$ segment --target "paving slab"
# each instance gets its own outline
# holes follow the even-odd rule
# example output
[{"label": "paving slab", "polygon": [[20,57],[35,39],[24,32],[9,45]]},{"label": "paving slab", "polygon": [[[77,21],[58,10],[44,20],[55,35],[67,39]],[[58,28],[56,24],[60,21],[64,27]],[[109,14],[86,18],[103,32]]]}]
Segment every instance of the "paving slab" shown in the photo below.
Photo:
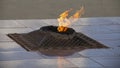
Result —
[{"label": "paving slab", "polygon": [[[94,18],[90,17],[92,18],[79,18],[78,21],[77,21],[71,25],[74,26],[78,25],[87,26],[95,26],[99,25],[100,26],[109,25],[113,25],[118,24],[115,20],[114,22],[110,20],[109,21],[109,17],[92,17]],[[111,17],[110,16],[110,18],[111,18]],[[113,17],[112,16],[112,18],[113,18]],[[116,20],[116,17],[115,18]],[[118,16],[118,18],[119,18],[119,17]]]},{"label": "paving slab", "polygon": [[12,52],[0,52],[0,61],[5,61],[18,60],[23,60],[36,59],[41,59],[42,57],[38,54],[36,52],[32,52],[20,51],[12,51],[14,52],[10,51]]},{"label": "paving slab", "polygon": [[4,52],[17,51],[25,51],[25,49],[23,49],[20,45],[15,42],[0,42],[0,52]]},{"label": "paving slab", "polygon": [[105,66],[111,66],[115,68],[116,68],[120,67],[120,57],[91,57],[92,59],[101,64]]},{"label": "paving slab", "polygon": [[59,67],[64,68],[78,68],[78,67],[69,62],[64,59],[63,58],[60,62],[59,60],[61,59],[31,59],[29,60],[22,60],[8,61],[0,61],[0,64],[1,68],[61,68]]},{"label": "paving slab", "polygon": [[78,32],[88,32],[93,34],[94,32],[94,34],[99,33],[112,33],[112,31],[103,26],[70,26]]},{"label": "paving slab", "polygon": [[31,28],[16,28],[12,29],[0,29],[0,34],[4,34],[13,33],[25,33],[33,31]]},{"label": "paving slab", "polygon": [[14,20],[0,20],[0,28],[25,28],[23,25],[19,24]]},{"label": "paving slab", "polygon": [[109,57],[114,56],[118,56],[118,55],[113,53],[113,52],[110,51],[111,48],[107,49],[90,49],[79,52],[79,54],[80,54],[87,57],[108,57],[111,56]]},{"label": "paving slab", "polygon": [[[107,49],[90,49],[82,51],[78,53],[76,53],[70,56],[66,56],[62,57],[62,61],[58,61],[58,56],[54,57],[50,56],[46,56],[40,53],[39,54],[35,52],[28,52],[26,51],[11,39],[10,38],[6,36],[6,34],[11,33],[24,33],[32,31],[38,29],[43,26],[52,25],[58,25],[57,19],[40,19],[22,20],[0,20],[0,59],[0,68],[57,68],[58,66],[57,61],[60,64],[59,62],[62,62],[62,68],[119,68],[120,66],[119,67],[120,60],[119,62],[120,52],[120,32],[119,28],[120,24],[120,17],[102,17],[98,18],[83,18],[79,19],[76,23],[73,23],[70,27],[74,28],[77,32],[81,32],[90,37],[105,45],[106,46],[111,47]],[[7,22],[11,22],[11,27],[10,24],[10,23]]]},{"label": "paving slab", "polygon": [[120,57],[120,47],[114,47],[116,48],[112,48],[109,50]]},{"label": "paving slab", "polygon": [[87,58],[69,58],[66,60],[68,60],[74,64],[75,65],[79,67],[80,68],[103,68],[103,66]]},{"label": "paving slab", "polygon": [[104,34],[100,33],[102,34],[89,34],[88,36],[94,39],[101,40],[120,40],[120,39],[119,36],[120,38],[120,33],[114,33],[106,34],[102,33]]},{"label": "paving slab", "polygon": [[51,25],[58,26],[58,22],[57,19],[49,19],[45,20],[43,19],[40,21],[44,21],[40,23],[46,23],[44,24]]},{"label": "paving slab", "polygon": [[97,41],[107,46],[112,48],[117,47],[119,47],[120,45],[120,40],[99,40]]},{"label": "paving slab", "polygon": [[0,34],[0,42],[7,42],[5,43],[9,42],[13,42],[13,40],[8,37],[8,36],[4,34]]},{"label": "paving slab", "polygon": [[[38,29],[43,26],[47,26],[48,24],[43,21],[45,21],[49,22],[47,20],[37,19],[29,19],[31,20],[27,19],[29,20],[17,20],[16,22],[23,25],[27,27],[29,27],[33,29]],[[51,21],[51,20],[50,19],[50,21]]]},{"label": "paving slab", "polygon": [[111,21],[117,25],[117,24],[120,25],[120,17],[110,17],[106,18],[106,20]]}]

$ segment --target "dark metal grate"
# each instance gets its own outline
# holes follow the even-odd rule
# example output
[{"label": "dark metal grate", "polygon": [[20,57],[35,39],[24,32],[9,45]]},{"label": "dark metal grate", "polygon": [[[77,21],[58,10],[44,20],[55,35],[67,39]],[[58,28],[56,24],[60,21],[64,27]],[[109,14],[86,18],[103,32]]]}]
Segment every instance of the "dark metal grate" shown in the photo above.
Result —
[{"label": "dark metal grate", "polygon": [[[107,48],[107,47],[100,43],[92,39],[81,33],[79,33],[75,32],[74,36],[71,38],[66,39],[64,38],[58,38],[59,34],[58,36],[53,36],[57,34],[55,33],[50,31],[46,31],[36,30],[34,31],[29,33],[19,34],[14,33],[16,34],[8,34],[8,36],[14,40],[27,50],[29,51],[33,50],[38,51],[42,51],[46,50],[45,51],[47,50],[49,52],[54,50],[54,52],[57,51],[55,52],[60,51],[66,51],[70,50],[75,51],[80,51],[85,49],[96,48]],[[52,32],[52,36],[51,34]]]}]

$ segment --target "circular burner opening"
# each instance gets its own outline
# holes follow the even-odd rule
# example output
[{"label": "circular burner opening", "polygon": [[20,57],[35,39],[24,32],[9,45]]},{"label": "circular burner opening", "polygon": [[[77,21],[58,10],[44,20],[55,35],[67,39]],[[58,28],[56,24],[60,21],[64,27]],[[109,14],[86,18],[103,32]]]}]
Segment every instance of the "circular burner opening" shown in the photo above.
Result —
[{"label": "circular burner opening", "polygon": [[44,31],[48,31],[57,33],[61,34],[65,34],[69,35],[74,33],[76,31],[74,29],[70,28],[66,29],[68,30],[64,32],[58,32],[57,27],[59,26],[54,26],[50,25],[52,26],[45,26],[40,28],[40,30]]}]

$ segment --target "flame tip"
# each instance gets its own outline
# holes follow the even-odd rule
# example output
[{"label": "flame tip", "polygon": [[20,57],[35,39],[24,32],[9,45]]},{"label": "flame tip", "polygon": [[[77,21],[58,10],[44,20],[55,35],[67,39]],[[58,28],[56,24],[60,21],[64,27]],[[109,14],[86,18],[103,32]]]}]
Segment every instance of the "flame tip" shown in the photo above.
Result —
[{"label": "flame tip", "polygon": [[68,18],[67,19],[68,14],[72,9],[73,11],[73,8],[69,8],[71,9],[65,11],[58,16],[61,16],[57,19],[59,23],[59,25],[57,29],[59,32],[64,32],[68,29],[67,28],[70,24],[71,23],[75,22],[75,20],[76,22],[78,18],[82,15],[84,11],[84,7],[82,6],[79,11],[78,9],[73,15]]}]

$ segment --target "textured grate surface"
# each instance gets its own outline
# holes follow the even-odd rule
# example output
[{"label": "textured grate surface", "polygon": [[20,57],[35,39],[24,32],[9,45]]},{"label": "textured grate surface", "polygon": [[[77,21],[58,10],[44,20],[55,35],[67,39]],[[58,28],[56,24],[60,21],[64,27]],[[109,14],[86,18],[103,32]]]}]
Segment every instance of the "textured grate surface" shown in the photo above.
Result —
[{"label": "textured grate surface", "polygon": [[102,44],[101,44],[98,42],[88,37],[81,33],[77,33],[77,31],[75,35],[72,39],[65,39],[53,37],[53,36],[49,34],[52,32],[44,31],[36,30],[34,31],[29,33],[23,34],[8,34],[9,38],[10,37],[18,43],[27,50],[42,50],[40,49],[45,50],[43,49],[52,50],[50,49],[55,50],[79,50],[77,51],[91,48],[108,48]]}]

